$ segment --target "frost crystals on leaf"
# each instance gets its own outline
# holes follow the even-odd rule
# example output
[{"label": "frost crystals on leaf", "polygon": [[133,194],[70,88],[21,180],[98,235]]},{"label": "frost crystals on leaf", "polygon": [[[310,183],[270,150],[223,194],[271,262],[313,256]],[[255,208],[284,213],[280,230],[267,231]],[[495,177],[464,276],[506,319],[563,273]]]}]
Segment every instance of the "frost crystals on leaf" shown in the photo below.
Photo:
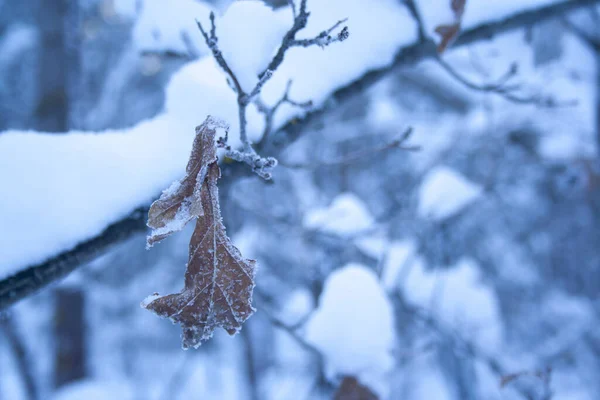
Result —
[{"label": "frost crystals on leaf", "polygon": [[153,230],[147,241],[148,248],[162,240],[174,232],[179,231],[193,218],[203,215],[203,211],[200,192],[203,188],[203,183],[206,177],[209,166],[217,161],[216,149],[214,138],[218,128],[228,130],[228,126],[223,122],[216,120],[209,116],[204,123],[196,128],[196,134],[190,158],[186,168],[186,174],[183,180],[176,182],[163,192],[160,198],[153,203],[149,211],[147,225]]},{"label": "frost crystals on leaf", "polygon": [[[146,300],[141,306],[163,317],[168,318],[181,325],[183,332],[183,348],[196,347],[210,338],[217,327],[222,327],[231,335],[237,333],[246,319],[254,312],[251,302],[252,291],[254,287],[255,261],[244,259],[237,248],[233,245],[227,235],[222,221],[219,204],[217,182],[220,177],[220,169],[216,161],[215,134],[217,126],[210,117],[198,129],[186,175],[180,187],[172,193],[166,193],[154,204],[149,214],[149,218],[160,222],[161,226],[168,226],[177,215],[173,208],[181,210],[186,201],[192,211],[186,218],[197,217],[196,226],[190,241],[189,250],[189,259],[185,276],[184,289],[179,293]],[[149,238],[149,244],[168,236],[172,231],[165,234],[154,235]]]}]

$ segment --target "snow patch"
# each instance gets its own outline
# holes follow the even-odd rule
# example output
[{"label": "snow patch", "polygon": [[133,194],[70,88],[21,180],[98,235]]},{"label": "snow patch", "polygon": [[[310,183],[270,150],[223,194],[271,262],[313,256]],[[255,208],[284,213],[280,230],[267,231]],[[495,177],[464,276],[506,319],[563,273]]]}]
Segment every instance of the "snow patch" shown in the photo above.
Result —
[{"label": "snow patch", "polygon": [[304,226],[309,229],[319,230],[324,232],[342,236],[351,236],[365,231],[374,226],[374,221],[365,204],[355,195],[351,193],[344,193],[337,196],[327,208],[318,208],[308,211],[304,218]]},{"label": "snow patch", "polygon": [[481,197],[483,191],[482,187],[471,182],[455,171],[447,167],[439,166],[431,170],[424,179],[419,191],[419,199],[418,212],[419,216],[426,218],[430,218],[436,221],[440,221],[453,216],[461,211],[472,202]]},{"label": "snow patch", "polygon": [[390,353],[394,344],[394,326],[392,305],[377,280],[377,276],[369,269],[359,264],[350,264],[332,273],[325,282],[324,289],[320,299],[320,305],[306,325],[306,340],[319,349],[325,357],[328,378],[333,380],[342,375],[353,375],[369,387],[383,395],[386,391],[385,375],[390,371],[393,365],[393,359]]},{"label": "snow patch", "polygon": [[496,349],[502,341],[502,328],[498,301],[495,292],[481,282],[478,264],[468,259],[462,259],[455,265],[445,269],[426,270],[423,263],[419,262],[413,263],[403,284],[402,289],[407,301],[430,311],[433,315],[464,333],[468,337],[474,339],[477,344],[489,349]]}]

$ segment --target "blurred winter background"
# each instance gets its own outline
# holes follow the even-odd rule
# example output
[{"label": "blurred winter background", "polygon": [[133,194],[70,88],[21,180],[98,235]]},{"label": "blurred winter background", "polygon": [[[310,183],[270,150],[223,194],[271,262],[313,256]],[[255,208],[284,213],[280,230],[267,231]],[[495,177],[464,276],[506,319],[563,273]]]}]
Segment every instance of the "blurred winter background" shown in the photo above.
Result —
[{"label": "blurred winter background", "polygon": [[[143,230],[97,255],[66,278],[5,309],[0,320],[0,400],[328,399],[475,400],[596,400],[600,398],[600,214],[599,114],[600,8],[592,0],[550,17],[537,11],[570,1],[468,1],[463,23],[465,31],[528,12],[513,28],[489,39],[485,34],[442,54],[443,61],[393,58],[400,49],[419,42],[417,25],[402,0],[309,0],[309,36],[348,16],[349,40],[326,48],[295,49],[263,95],[272,105],[290,77],[295,101],[312,101],[325,111],[303,122],[303,110],[289,106],[276,116],[271,152],[281,160],[270,185],[248,172],[244,165],[225,164],[220,197],[228,233],[245,256],[259,261],[254,315],[235,338],[222,331],[197,350],[181,351],[179,328],[138,307],[141,299],[154,292],[176,292],[182,287],[190,229],[147,252]],[[149,202],[183,173],[195,127],[211,112],[235,125],[235,100],[197,31],[194,18],[206,21],[210,9],[217,11],[222,42],[241,74],[263,67],[292,21],[287,1],[268,1],[269,8],[249,2],[179,0],[0,0],[0,280],[0,295],[6,297],[7,278],[102,233],[106,227]],[[449,0],[419,0],[414,3],[428,34],[449,15]],[[251,109],[249,130],[255,141],[260,139],[262,119]],[[508,73],[509,78],[508,96],[485,87]],[[392,144],[409,127],[413,129],[408,151]],[[371,392],[339,388],[343,378],[351,388],[355,378]],[[371,69],[381,69],[377,80],[364,78]]]}]

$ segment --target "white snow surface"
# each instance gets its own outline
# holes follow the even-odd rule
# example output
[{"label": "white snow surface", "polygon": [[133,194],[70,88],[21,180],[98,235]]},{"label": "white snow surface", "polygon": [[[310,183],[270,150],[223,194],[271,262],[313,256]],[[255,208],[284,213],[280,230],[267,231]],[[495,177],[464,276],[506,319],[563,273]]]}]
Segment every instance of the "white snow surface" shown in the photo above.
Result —
[{"label": "white snow surface", "polygon": [[[0,197],[0,258],[2,267],[1,276],[20,266],[43,261],[47,257],[71,247],[80,240],[100,233],[110,223],[126,215],[140,205],[149,203],[175,178],[183,174],[193,139],[193,129],[185,129],[170,119],[161,117],[140,124],[128,132],[116,131],[97,134],[74,132],[67,135],[47,135],[30,132],[6,132],[0,135],[0,181],[5,194]],[[180,130],[179,140],[173,140],[169,133]]]},{"label": "white snow surface", "polygon": [[373,218],[362,200],[352,193],[343,193],[334,198],[329,207],[312,209],[306,213],[303,223],[306,228],[310,229],[319,230],[324,232],[341,236],[352,236],[363,232],[372,227],[374,223]]},{"label": "white snow surface", "polygon": [[[144,0],[141,4],[141,11],[133,30],[133,43],[138,50],[152,52],[171,52],[193,56],[200,56],[208,53],[208,49],[194,19],[200,20],[204,24],[208,24],[208,16],[213,9],[206,3],[190,0],[170,0],[168,4],[163,0]],[[116,11],[122,15],[133,16],[136,11],[135,2],[121,0],[115,3]]]},{"label": "white snow surface", "polygon": [[377,280],[377,276],[369,269],[359,264],[349,264],[330,274],[325,283],[323,292],[320,299],[320,305],[306,325],[305,339],[319,349],[325,357],[327,373],[330,380],[343,375],[352,375],[385,398],[386,389],[385,376],[393,366],[393,359],[390,353],[394,345],[394,326],[392,305]]},{"label": "white snow surface", "polygon": [[438,221],[454,216],[482,195],[483,189],[479,186],[471,182],[457,172],[448,167],[442,166],[437,166],[426,174],[419,190],[419,195],[418,214],[422,217]]}]

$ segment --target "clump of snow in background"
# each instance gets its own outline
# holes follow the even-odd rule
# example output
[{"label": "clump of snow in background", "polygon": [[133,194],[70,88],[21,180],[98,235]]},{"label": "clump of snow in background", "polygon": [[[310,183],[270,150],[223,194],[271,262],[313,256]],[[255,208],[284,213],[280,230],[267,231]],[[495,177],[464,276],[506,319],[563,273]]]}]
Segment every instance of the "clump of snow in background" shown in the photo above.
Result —
[{"label": "clump of snow in background", "polygon": [[[191,56],[199,56],[206,55],[209,51],[195,21],[196,18],[204,24],[208,24],[210,11],[214,11],[208,4],[192,0],[170,0],[169,6],[165,6],[164,0],[145,0],[142,4],[141,11],[133,30],[133,42],[140,51],[155,52],[174,52],[180,54],[187,54]],[[120,10],[126,14],[132,12],[131,8],[136,6],[121,0]]]},{"label": "clump of snow in background", "polygon": [[342,236],[352,236],[365,231],[374,226],[374,220],[363,201],[355,195],[351,193],[344,193],[337,196],[332,202],[329,207],[312,209],[307,212],[305,216],[303,225],[307,228]]},{"label": "clump of snow in background", "polygon": [[332,380],[343,375],[355,376],[364,384],[380,393],[386,393],[385,376],[393,366],[393,359],[390,353],[394,345],[394,332],[393,309],[375,274],[370,269],[358,264],[350,264],[330,274],[325,283],[319,306],[306,326],[306,340],[319,349],[325,357],[328,377]]},{"label": "clump of snow in background", "polygon": [[433,220],[440,221],[453,216],[460,212],[467,206],[481,196],[483,191],[481,187],[471,182],[452,169],[444,166],[438,166],[431,170],[425,177],[419,190],[419,197],[418,214],[422,217],[429,218]]},{"label": "clump of snow in background", "polygon": [[375,259],[381,259],[389,245],[389,240],[384,232],[370,232],[358,237],[354,239],[354,243],[357,248],[362,252],[367,255]]},{"label": "clump of snow in background", "polygon": [[442,269],[426,270],[424,264],[419,262],[413,263],[406,277],[403,281],[402,292],[407,300],[413,304],[430,311],[434,316],[458,329],[478,344],[487,349],[496,349],[501,342],[502,338],[502,325],[497,297],[493,289],[485,285],[481,280],[479,266],[470,259],[462,259],[456,265]]}]

